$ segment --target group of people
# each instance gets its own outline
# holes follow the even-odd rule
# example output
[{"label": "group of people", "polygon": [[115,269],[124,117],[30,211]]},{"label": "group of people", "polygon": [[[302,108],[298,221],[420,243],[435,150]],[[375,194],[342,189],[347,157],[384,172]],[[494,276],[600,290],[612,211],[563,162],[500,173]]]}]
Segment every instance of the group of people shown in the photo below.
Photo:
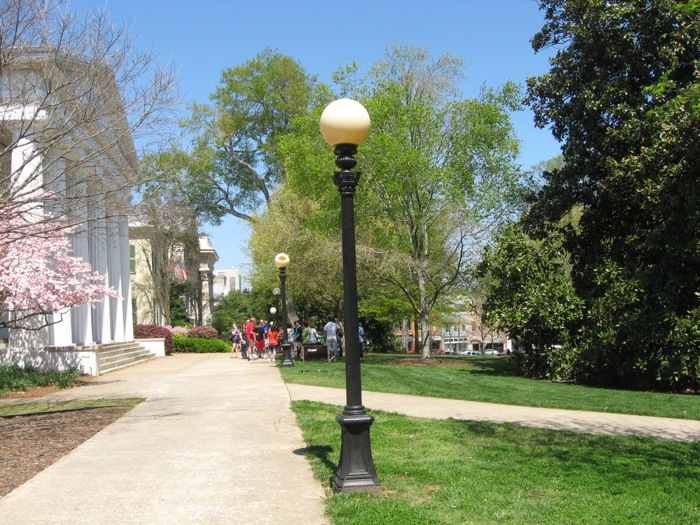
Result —
[{"label": "group of people", "polygon": [[330,319],[323,327],[320,333],[318,331],[314,323],[296,321],[293,330],[293,336],[292,340],[296,351],[297,358],[300,357],[304,345],[325,344],[328,349],[330,361],[337,361],[342,355],[342,342],[343,332],[341,327],[338,323],[337,319]]},{"label": "group of people", "polygon": [[263,359],[274,362],[280,342],[280,329],[265,320],[261,320],[256,324],[256,318],[251,318],[246,320],[242,328],[239,328],[235,322],[232,324],[231,333],[231,340],[232,346],[231,357],[237,357],[240,351],[241,358],[250,360]]},{"label": "group of people", "polygon": [[[260,320],[256,325],[256,318],[247,319],[242,328],[239,328],[234,321],[231,330],[231,338],[232,346],[231,357],[237,357],[240,351],[241,358],[250,360],[263,359],[274,362],[278,348],[283,340],[285,334],[278,328],[264,320]],[[319,332],[315,323],[295,321],[294,326],[287,326],[286,340],[293,345],[297,358],[301,357],[304,345],[326,344],[330,361],[335,362],[342,356],[342,345],[343,331],[337,319],[330,319]],[[359,329],[361,357],[364,338],[364,331],[360,325]]]}]

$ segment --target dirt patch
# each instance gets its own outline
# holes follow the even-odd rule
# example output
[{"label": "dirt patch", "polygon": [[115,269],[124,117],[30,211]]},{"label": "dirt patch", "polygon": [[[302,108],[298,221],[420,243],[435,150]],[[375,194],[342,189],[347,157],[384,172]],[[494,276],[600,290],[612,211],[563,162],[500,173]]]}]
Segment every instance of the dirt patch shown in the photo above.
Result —
[{"label": "dirt patch", "polygon": [[[55,386],[48,386],[44,387],[33,387],[25,391],[16,391],[8,392],[1,396],[0,397],[2,399],[16,399],[33,398],[47,396],[65,389],[61,389]],[[75,388],[87,385],[96,381],[100,378],[95,377],[85,376],[77,381],[74,386],[68,388]]]},{"label": "dirt patch", "polygon": [[[108,407],[82,410],[0,418],[0,498],[7,494],[24,483],[129,411],[133,407]],[[30,389],[26,392],[16,392],[2,397],[23,398],[39,397],[57,391],[52,387],[44,387]]]},{"label": "dirt patch", "polygon": [[416,358],[414,359],[399,359],[383,361],[381,364],[387,364],[405,366],[435,366],[456,367],[465,368],[463,367],[475,366],[475,364],[468,361],[456,359],[450,359],[436,358],[424,359]]},{"label": "dirt patch", "polygon": [[54,393],[59,391],[58,387],[50,386],[45,387],[37,387],[24,391],[15,391],[7,393],[1,397],[4,399],[18,399],[40,397],[46,396]]}]

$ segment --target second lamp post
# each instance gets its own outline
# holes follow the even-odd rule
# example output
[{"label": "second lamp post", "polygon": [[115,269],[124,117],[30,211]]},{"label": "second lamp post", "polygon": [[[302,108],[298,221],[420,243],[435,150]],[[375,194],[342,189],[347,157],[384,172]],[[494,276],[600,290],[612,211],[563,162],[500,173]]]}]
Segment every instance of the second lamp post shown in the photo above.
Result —
[{"label": "second lamp post", "polygon": [[279,253],[275,258],[274,263],[279,270],[281,290],[282,321],[281,326],[282,340],[281,344],[282,348],[282,367],[294,367],[291,350],[291,343],[288,339],[287,334],[287,324],[286,285],[286,269],[289,264],[290,260],[289,256],[284,253]]}]

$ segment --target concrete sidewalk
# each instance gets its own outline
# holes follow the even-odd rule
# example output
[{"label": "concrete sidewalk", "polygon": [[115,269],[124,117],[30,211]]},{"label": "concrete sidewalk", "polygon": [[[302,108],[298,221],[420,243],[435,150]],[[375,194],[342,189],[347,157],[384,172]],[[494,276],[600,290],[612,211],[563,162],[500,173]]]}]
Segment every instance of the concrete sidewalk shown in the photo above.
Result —
[{"label": "concrete sidewalk", "polygon": [[20,487],[0,500],[0,524],[30,524],[290,524],[316,525],[328,523],[324,516],[324,489],[313,477],[309,464],[303,454],[304,443],[291,410],[289,394],[274,364],[262,361],[248,362],[222,354],[207,354],[166,357],[101,376],[88,386],[63,391],[49,397],[53,400],[112,397],[143,397],[147,400]]},{"label": "concrete sidewalk", "polygon": [[[449,418],[498,423],[511,423],[520,426],[558,430],[566,430],[594,434],[612,435],[616,434],[648,436],[660,439],[682,441],[700,441],[700,421],[594,412],[515,406],[487,403],[370,392],[363,392],[363,404],[370,410],[379,410],[399,413],[420,418],[445,419]],[[292,384],[287,384],[292,400],[309,400],[342,406],[346,403],[345,390]]]}]

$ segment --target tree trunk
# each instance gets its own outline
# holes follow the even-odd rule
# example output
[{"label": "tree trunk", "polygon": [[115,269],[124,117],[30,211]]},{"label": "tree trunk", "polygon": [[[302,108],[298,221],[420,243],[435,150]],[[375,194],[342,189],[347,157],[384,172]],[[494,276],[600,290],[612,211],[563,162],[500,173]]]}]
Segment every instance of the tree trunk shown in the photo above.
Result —
[{"label": "tree trunk", "polygon": [[401,327],[401,346],[404,351],[408,352],[410,351],[409,344],[410,346],[409,337],[409,323],[408,319],[403,319]]}]

